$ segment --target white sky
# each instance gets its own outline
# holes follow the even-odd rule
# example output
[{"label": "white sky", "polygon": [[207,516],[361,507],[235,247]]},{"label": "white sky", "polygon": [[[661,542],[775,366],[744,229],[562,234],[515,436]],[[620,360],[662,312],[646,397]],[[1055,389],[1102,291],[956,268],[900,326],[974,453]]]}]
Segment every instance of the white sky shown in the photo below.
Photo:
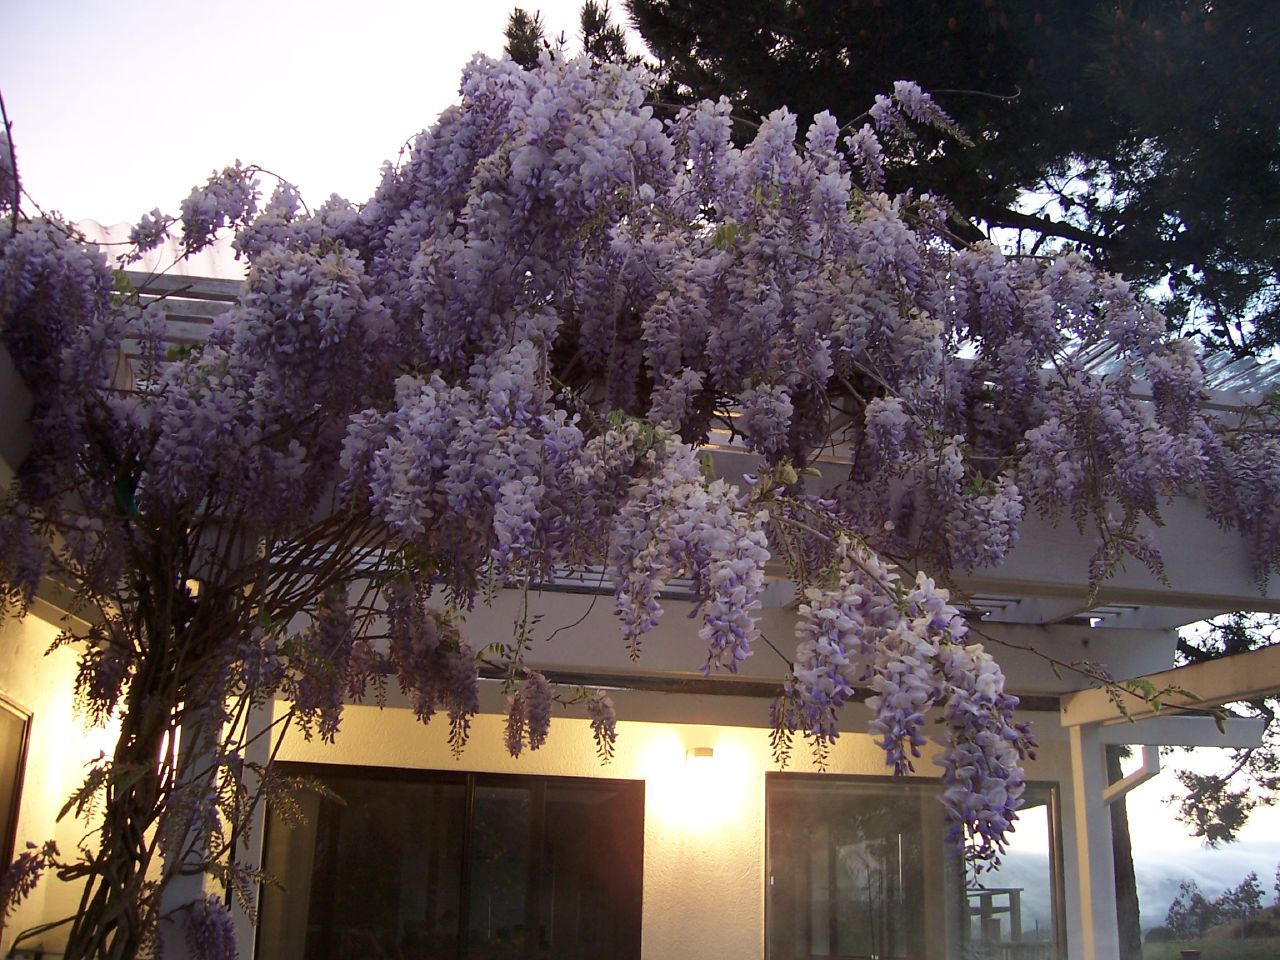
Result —
[{"label": "white sky", "polygon": [[[309,202],[337,193],[361,203],[377,185],[380,166],[455,99],[460,72],[475,52],[500,55],[506,19],[516,0],[363,0],[163,0],[104,3],[100,0],[0,0],[6,43],[0,62],[0,87],[13,128],[21,177],[37,203],[71,218],[132,222],[155,206],[173,213],[193,185],[237,159],[264,167],[297,184]],[[549,35],[564,31],[576,46],[578,0],[545,0],[525,6],[542,10]]]},{"label": "white sky", "polygon": [[[1173,755],[1162,757],[1161,774],[1129,793],[1127,801],[1132,836],[1136,847],[1155,852],[1168,853],[1200,849],[1203,844],[1176,824],[1173,814],[1177,806],[1164,802],[1173,794],[1181,795],[1185,792],[1172,771],[1179,769],[1191,769],[1205,774],[1229,769],[1232,750],[1205,748],[1194,751],[1176,750]],[[1280,842],[1280,810],[1273,808],[1261,811],[1246,825],[1241,835],[1242,841]],[[1133,761],[1125,766],[1138,766],[1140,748],[1135,748]],[[1274,873],[1276,864],[1272,863],[1267,869]]]},{"label": "white sky", "polygon": [[[378,182],[380,165],[454,100],[461,69],[476,51],[500,55],[503,29],[514,0],[364,0],[215,0],[136,0],[122,4],[92,0],[0,0],[6,43],[0,63],[0,86],[13,128],[21,176],[34,201],[73,220],[92,218],[104,223],[132,222],[155,206],[172,213],[192,186],[236,159],[272,170],[298,185],[310,203],[336,192],[358,203],[368,198]],[[1164,774],[1129,798],[1138,857],[1199,856],[1200,845],[1179,826],[1161,800],[1179,788],[1170,775]],[[541,10],[550,35],[565,32],[576,49],[578,0],[543,0],[526,7]],[[1266,816],[1246,829],[1245,839],[1263,843],[1280,838],[1280,816]],[[1276,866],[1260,859],[1255,868],[1265,880]]]}]

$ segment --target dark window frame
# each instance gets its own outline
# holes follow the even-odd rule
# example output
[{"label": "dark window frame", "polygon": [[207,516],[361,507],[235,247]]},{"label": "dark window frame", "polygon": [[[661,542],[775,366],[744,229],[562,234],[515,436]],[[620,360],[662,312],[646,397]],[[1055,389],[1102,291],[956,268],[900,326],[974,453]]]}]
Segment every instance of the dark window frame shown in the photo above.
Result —
[{"label": "dark window frame", "polygon": [[[764,944],[766,958],[768,954],[771,900],[769,887],[774,871],[772,856],[769,789],[771,783],[788,782],[803,782],[842,783],[872,787],[909,784],[919,786],[936,785],[941,782],[933,778],[913,777],[904,779],[886,775],[807,773],[792,771],[766,771],[764,804],[765,814],[764,832],[765,848],[763,883],[764,917]],[[1046,806],[1049,831],[1049,848],[1048,855],[1054,926],[1053,944],[1058,957],[1065,958],[1069,955],[1067,941],[1062,818],[1063,812],[1062,783],[1050,780],[1027,780],[1026,787],[1031,790],[1043,790],[1047,796]]]},{"label": "dark window frame", "polygon": [[[16,854],[18,834],[18,826],[30,745],[33,712],[4,694],[0,694],[0,709],[22,723],[13,778],[12,796],[7,810],[0,810],[0,824],[4,824],[0,837],[0,853],[6,866],[12,862]],[[0,776],[8,775],[8,771],[0,771]]]},{"label": "dark window frame", "polygon": [[[469,864],[474,841],[476,793],[478,789],[512,787],[530,790],[531,797],[539,797],[531,813],[530,877],[534,876],[541,867],[545,840],[544,804],[547,787],[579,784],[594,787],[604,783],[628,785],[635,793],[632,799],[638,804],[640,819],[635,826],[638,857],[635,866],[634,886],[636,898],[634,925],[634,942],[630,951],[613,955],[620,960],[639,960],[642,955],[644,875],[645,807],[646,781],[641,779],[543,775],[429,768],[410,768],[352,764],[281,761],[275,766],[286,775],[320,779],[349,779],[400,784],[462,786],[464,793],[465,822],[461,856],[463,865]],[[457,923],[457,959],[466,960],[469,952],[468,931],[470,923],[471,868],[464,866],[460,888],[459,913]],[[264,860],[271,844],[272,819],[269,807],[264,821],[262,848]],[[533,939],[526,939],[525,956],[532,956],[534,949]],[[255,930],[255,941],[260,940],[263,925],[259,923]],[[260,909],[264,900],[260,886],[258,902]],[[271,865],[264,862],[263,867],[270,875]]]}]

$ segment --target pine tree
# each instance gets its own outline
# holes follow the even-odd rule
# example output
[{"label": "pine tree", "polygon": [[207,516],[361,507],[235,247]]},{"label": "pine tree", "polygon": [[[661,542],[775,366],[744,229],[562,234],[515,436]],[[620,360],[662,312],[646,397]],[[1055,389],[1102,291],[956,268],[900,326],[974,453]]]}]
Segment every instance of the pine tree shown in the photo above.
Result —
[{"label": "pine tree", "polygon": [[1206,930],[1216,922],[1216,907],[1202,895],[1195,880],[1184,880],[1180,885],[1179,893],[1170,906],[1164,922],[1178,940],[1191,940],[1200,938]]},{"label": "pine tree", "polygon": [[[1212,846],[1232,841],[1256,808],[1274,804],[1280,795],[1280,739],[1276,721],[1280,703],[1275,697],[1236,705],[1236,711],[1266,721],[1266,729],[1260,747],[1233,751],[1230,762],[1220,771],[1205,774],[1184,770],[1177,774],[1186,791],[1178,810],[1178,817]],[[1178,654],[1183,663],[1198,663],[1246,652],[1276,642],[1276,618],[1261,615],[1233,614],[1212,624],[1207,631],[1199,634],[1183,633],[1178,642]]]}]

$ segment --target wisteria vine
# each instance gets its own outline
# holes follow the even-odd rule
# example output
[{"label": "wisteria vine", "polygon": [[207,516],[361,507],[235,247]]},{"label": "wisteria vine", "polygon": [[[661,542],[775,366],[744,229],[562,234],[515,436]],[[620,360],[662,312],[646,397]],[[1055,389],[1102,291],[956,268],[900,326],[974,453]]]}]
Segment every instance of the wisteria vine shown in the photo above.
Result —
[{"label": "wisteria vine", "polygon": [[[423,721],[443,710],[459,750],[478,706],[479,665],[457,615],[504,583],[527,589],[566,567],[608,570],[624,640],[637,655],[673,577],[691,583],[704,670],[732,669],[753,651],[767,562],[783,560],[804,588],[794,671],[774,712],[778,738],[800,731],[823,751],[855,690],[871,689],[872,733],[899,774],[920,754],[928,710],[942,713],[944,804],[956,838],[981,862],[997,857],[1016,813],[1031,735],[1012,718],[1016,702],[938,583],[954,572],[1004,561],[1028,512],[1068,518],[1100,539],[1090,576],[1101,579],[1128,557],[1161,569],[1151,530],[1168,499],[1204,491],[1213,517],[1250,540],[1260,577],[1280,561],[1280,452],[1269,407],[1230,421],[1200,405],[1202,369],[1190,345],[1165,337],[1161,317],[1119,278],[1099,274],[1078,256],[1009,258],[992,244],[960,245],[949,232],[945,198],[884,193],[884,162],[923,123],[955,134],[952,123],[914,84],[898,84],[853,131],[822,113],[800,139],[796,117],[778,110],[742,148],[731,141],[728,103],[702,103],[660,120],[642,70],[549,58],[535,71],[477,56],[464,73],[459,97],[361,206],[335,197],[312,212],[286,183],[261,206],[255,168],[231,166],[192,193],[175,218],[152,210],[132,233],[139,251],[180,229],[180,249],[193,253],[228,228],[249,269],[243,296],[195,350],[168,350],[161,306],[146,306],[102,253],[56,221],[26,218],[0,188],[0,212],[15,226],[0,239],[0,339],[32,398],[29,451],[0,518],[0,572],[7,600],[25,610],[44,576],[55,574],[100,614],[83,638],[78,696],[94,717],[133,710],[160,661],[167,713],[120,748],[113,765],[153,762],[165,732],[198,719],[214,728],[241,722],[240,705],[283,697],[307,733],[336,737],[343,703],[398,683]],[[514,755],[545,743],[554,693],[518,639],[496,652],[508,691],[507,747]],[[107,937],[141,943],[154,916],[135,904],[100,929],[76,928],[69,955],[93,956]],[[182,808],[175,781],[138,778],[120,817],[154,821]],[[753,458],[756,477],[709,477],[700,450],[712,438]],[[207,956],[222,951],[225,904],[211,900],[192,910],[193,937]],[[612,754],[617,712],[604,693],[582,697],[602,758]],[[103,905],[122,887],[104,852],[67,871],[102,879]],[[1106,371],[1089,367],[1089,347],[1113,347]],[[104,830],[104,849],[130,835],[123,828]],[[145,868],[152,849],[129,851]]]}]

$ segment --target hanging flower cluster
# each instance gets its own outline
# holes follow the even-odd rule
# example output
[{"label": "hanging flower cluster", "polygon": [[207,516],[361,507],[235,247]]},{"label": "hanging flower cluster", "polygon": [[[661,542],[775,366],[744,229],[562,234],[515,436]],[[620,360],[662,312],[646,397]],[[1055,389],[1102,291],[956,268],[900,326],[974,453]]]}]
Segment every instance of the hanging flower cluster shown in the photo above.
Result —
[{"label": "hanging flower cluster", "polygon": [[689,576],[693,582],[693,593],[703,612],[703,625],[697,634],[708,650],[704,673],[716,668],[737,669],[737,663],[749,655],[757,632],[754,610],[764,585],[764,565],[769,556],[763,526],[768,514],[743,508],[735,488],[719,480],[707,483],[693,450],[686,448],[666,460],[656,477],[636,484],[616,520],[610,550],[610,568],[616,583],[617,612],[633,657],[639,654],[640,637],[654,627],[662,612],[657,595],[672,576]]},{"label": "hanging flower cluster", "polygon": [[921,572],[909,587],[879,557],[853,541],[840,540],[837,586],[832,590],[810,589],[799,610],[798,647],[792,680],[774,711],[781,738],[777,745],[785,755],[790,735],[798,731],[813,742],[820,758],[838,737],[841,707],[864,691],[872,692],[865,702],[874,716],[869,728],[898,776],[910,773],[927,742],[924,732],[927,712],[941,708],[950,734],[940,760],[945,788],[942,799],[955,842],[967,841],[970,859],[977,864],[997,862],[1015,818],[1024,787],[1021,763],[1036,747],[1028,727],[1012,718],[1019,700],[1003,691],[1004,679],[999,667],[980,645],[966,643],[967,623],[942,589]]},{"label": "hanging flower cluster", "polygon": [[28,841],[26,847],[0,875],[0,930],[2,930],[10,912],[32,893],[46,869],[53,865],[58,855],[56,844],[48,840],[41,848]]},{"label": "hanging flower cluster", "polygon": [[545,743],[549,732],[553,701],[552,687],[541,673],[530,671],[518,688],[508,696],[507,712],[506,744],[510,755],[519,757],[526,745],[532,750],[537,750]]},{"label": "hanging flower cluster", "polygon": [[235,922],[227,906],[217,894],[211,894],[192,903],[187,919],[187,943],[194,957],[200,960],[235,960],[238,956],[235,934]]},{"label": "hanging flower cluster", "polygon": [[450,723],[450,745],[457,754],[465,744],[469,731],[471,717],[478,711],[477,666],[475,655],[468,644],[460,637],[456,625],[448,614],[429,606],[421,590],[396,584],[387,589],[387,614],[390,630],[388,662],[399,682],[402,692],[408,695],[416,715],[427,723],[439,707],[445,709]]}]

